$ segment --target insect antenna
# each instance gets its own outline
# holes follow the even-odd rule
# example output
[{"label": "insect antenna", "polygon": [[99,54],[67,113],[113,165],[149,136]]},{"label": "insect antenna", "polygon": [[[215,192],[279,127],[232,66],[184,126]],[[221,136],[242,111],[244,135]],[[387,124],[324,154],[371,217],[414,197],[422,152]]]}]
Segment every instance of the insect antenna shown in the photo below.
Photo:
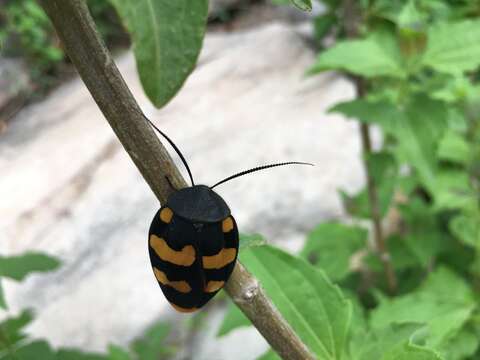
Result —
[{"label": "insect antenna", "polygon": [[170,138],[163,132],[151,121],[142,113],[143,118],[162,136],[164,137],[173,148],[176,152],[182,161],[189,175],[192,185],[193,186],[194,186],[194,182],[192,174],[186,160],[178,148]]},{"label": "insect antenna", "polygon": [[304,162],[286,162],[282,163],[279,163],[261,166],[257,167],[237,173],[226,178],[220,181],[214,185],[209,188],[212,189],[217,186],[228,181],[241,176],[254,172],[267,169],[269,168],[282,166],[289,165],[305,165],[314,166],[313,164]]}]

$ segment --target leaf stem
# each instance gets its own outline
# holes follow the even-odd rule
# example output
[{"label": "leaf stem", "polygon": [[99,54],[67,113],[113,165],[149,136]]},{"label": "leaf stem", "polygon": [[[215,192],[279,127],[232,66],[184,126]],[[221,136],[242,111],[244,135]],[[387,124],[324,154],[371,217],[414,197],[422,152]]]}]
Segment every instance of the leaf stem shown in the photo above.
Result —
[{"label": "leaf stem", "polygon": [[[99,36],[84,0],[39,0],[42,6],[51,20],[64,46],[65,50],[109,124],[145,180],[161,203],[165,202],[172,189],[168,183],[167,177],[176,189],[188,186],[168,153],[147,122],[143,119],[141,110],[125,83],[112,58]],[[276,352],[285,359],[293,359],[306,360],[315,358],[281,315],[257,281],[238,261],[225,289],[232,299],[247,316]]]},{"label": "leaf stem", "polygon": [[369,200],[370,210],[374,231],[374,239],[380,260],[383,264],[385,276],[387,281],[388,288],[391,294],[395,293],[397,289],[397,281],[391,259],[384,236],[381,220],[381,215],[379,202],[377,185],[370,172],[367,160],[372,151],[370,132],[369,126],[365,123],[361,123],[360,126],[363,152],[365,157],[364,164],[367,180],[367,191]]},{"label": "leaf stem", "polygon": [[[374,239],[379,258],[383,265],[386,280],[389,292],[393,295],[397,290],[397,280],[383,232],[382,224],[382,220],[378,195],[378,188],[375,180],[370,171],[368,164],[368,159],[372,153],[372,144],[369,125],[361,121],[360,129],[367,184],[367,190],[369,202],[371,219],[373,224]],[[354,38],[358,36],[358,29],[361,18],[361,11],[357,2],[350,0],[345,0],[343,4],[343,11],[346,33],[349,38]],[[352,76],[358,98],[364,97],[367,91],[365,80],[357,76]]]}]

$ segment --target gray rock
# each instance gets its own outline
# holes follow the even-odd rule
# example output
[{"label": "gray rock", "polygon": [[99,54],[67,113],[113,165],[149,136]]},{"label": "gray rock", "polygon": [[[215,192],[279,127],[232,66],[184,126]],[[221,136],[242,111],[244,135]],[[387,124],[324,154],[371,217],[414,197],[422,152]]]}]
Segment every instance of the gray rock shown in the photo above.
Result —
[{"label": "gray rock", "polygon": [[[103,350],[109,342],[125,344],[157,319],[179,321],[186,316],[175,314],[162,296],[151,272],[147,251],[147,233],[150,221],[159,204],[118,142],[81,81],[75,80],[57,89],[47,100],[22,111],[7,133],[0,137],[0,252],[11,254],[31,249],[55,254],[63,260],[63,266],[59,271],[46,275],[32,275],[22,285],[5,281],[7,298],[13,313],[24,307],[34,307],[38,317],[28,331],[34,336],[46,337],[56,346],[78,346],[86,349]],[[139,84],[132,54],[123,55],[117,62],[128,84],[146,113],[174,140],[188,160],[197,182],[211,184],[235,172],[267,163],[295,160],[314,162],[316,167],[296,166],[274,169],[240,178],[220,186],[218,190],[230,206],[242,232],[259,232],[281,247],[295,250],[300,247],[307,231],[323,220],[344,216],[336,189],[356,190],[365,181],[359,155],[359,143],[356,124],[325,112],[333,103],[353,97],[353,89],[348,81],[332,73],[304,79],[304,72],[315,56],[292,26],[273,24],[250,32],[207,35],[202,55],[197,68],[177,97],[161,111],[155,110],[145,97]],[[232,340],[243,342],[244,335],[216,340],[212,329],[204,341],[197,342],[198,359],[211,359],[212,349],[216,349],[219,359],[235,358],[238,347],[232,347]],[[252,358],[267,346],[253,329],[242,330],[256,345],[242,346],[242,358]]]},{"label": "gray rock", "polygon": [[[20,98],[24,96],[27,93],[31,91],[31,82],[28,70],[24,62],[19,59],[9,59],[0,57],[0,112],[3,115],[0,119],[0,123],[5,120],[13,111],[16,106],[15,102],[21,103]],[[0,125],[0,134],[2,131]]]},{"label": "gray rock", "polygon": [[220,12],[229,8],[236,5],[240,4],[243,0],[210,0],[209,3],[209,13],[210,15],[214,15],[220,13]]},{"label": "gray rock", "polygon": [[0,108],[12,97],[29,87],[30,81],[27,68],[23,62],[17,59],[0,58]]}]

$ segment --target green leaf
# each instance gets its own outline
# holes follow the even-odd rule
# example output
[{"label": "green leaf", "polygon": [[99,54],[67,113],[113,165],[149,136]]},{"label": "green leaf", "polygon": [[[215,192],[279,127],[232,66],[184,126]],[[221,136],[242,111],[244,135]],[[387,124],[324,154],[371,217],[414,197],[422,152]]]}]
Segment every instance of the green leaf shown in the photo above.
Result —
[{"label": "green leaf", "polygon": [[395,178],[397,174],[397,165],[393,156],[389,152],[384,151],[377,152],[368,154],[366,160],[369,172],[369,173],[377,183],[381,183],[387,179]]},{"label": "green leaf", "polygon": [[476,267],[480,265],[479,259],[480,261],[479,253],[475,251],[469,246],[468,246],[458,241],[454,241],[457,239],[450,239],[446,245],[447,251],[446,251],[438,257],[439,264],[440,263],[450,267],[460,273],[466,274],[470,272],[472,275],[476,276],[477,273],[480,274],[480,267]]},{"label": "green leaf", "polygon": [[57,353],[56,360],[107,360],[109,359],[105,356],[98,353],[88,352],[84,352],[80,350],[76,349],[62,348],[63,349],[59,349]]},{"label": "green leaf", "polygon": [[450,221],[449,226],[450,231],[462,242],[475,248],[480,250],[480,215],[477,210],[475,212],[464,214],[460,214],[456,216]]},{"label": "green leaf", "polygon": [[251,247],[264,245],[266,242],[262,235],[258,234],[245,234],[241,233],[240,236],[240,240],[239,242],[241,251],[243,249],[245,249]]},{"label": "green leaf", "polygon": [[436,175],[438,170],[437,151],[438,141],[443,135],[447,125],[447,108],[443,102],[431,100],[427,96],[419,94],[407,105],[403,113],[404,116],[402,121],[396,121],[392,134],[397,140],[397,146],[395,152],[400,161],[411,164],[417,170],[419,178],[426,187],[433,193],[436,185]]},{"label": "green leaf", "polygon": [[422,26],[427,19],[428,15],[424,12],[419,10],[419,9],[416,5],[416,0],[408,0],[404,5],[398,15],[396,21],[399,26],[403,28],[412,28],[416,29]]},{"label": "green leaf", "polygon": [[131,35],[138,70],[145,93],[155,106],[159,108],[165,105],[179,90],[194,68],[201,49],[205,31],[208,11],[208,0],[177,0],[173,1],[163,0],[111,0],[123,22]]},{"label": "green leaf", "polygon": [[437,153],[438,157],[442,160],[448,161],[454,163],[464,165],[468,164],[471,158],[471,150],[469,145],[463,137],[459,134],[455,132],[450,130],[445,133],[440,142]]},{"label": "green leaf", "polygon": [[28,252],[22,255],[5,257],[0,255],[0,277],[7,277],[19,281],[23,280],[29,273],[36,272],[45,272],[54,270],[60,266],[60,261],[56,258],[42,253],[32,252]]},{"label": "green leaf", "polygon": [[413,268],[418,265],[420,261],[417,258],[417,257],[407,242],[403,237],[397,235],[393,235],[387,238],[387,242],[393,265],[396,270],[404,270],[409,268]]},{"label": "green leaf", "polygon": [[392,103],[385,101],[371,101],[367,99],[354,99],[356,100],[338,103],[328,110],[331,112],[337,112],[342,114],[349,118],[353,118],[361,122],[368,124],[378,124],[384,131],[394,133],[395,122],[405,121],[403,115]]},{"label": "green leaf", "polygon": [[311,11],[312,9],[312,5],[311,0],[291,0],[292,4],[294,5],[301,10],[306,11]]},{"label": "green leaf", "polygon": [[412,165],[417,171],[421,182],[433,193],[437,184],[436,179],[438,168],[437,150],[439,141],[443,136],[448,124],[448,110],[444,102],[433,100],[423,94],[417,94],[404,107],[400,108],[386,101],[372,101],[360,99],[336,105],[330,111],[340,112],[349,117],[353,117],[365,123],[374,123],[380,125],[385,132],[393,137],[397,142],[394,152],[400,164],[406,163]]},{"label": "green leaf", "polygon": [[[382,152],[372,153],[368,155],[366,161],[370,176],[374,179],[377,188],[377,192],[380,208],[380,216],[385,216],[390,207],[397,181],[398,166],[395,161],[394,157],[383,150]],[[341,192],[344,205],[348,213],[354,217],[367,218],[371,218],[371,208],[369,199],[368,190],[365,188],[353,197]]]},{"label": "green leaf", "polygon": [[453,360],[474,359],[472,357],[479,348],[480,340],[474,330],[466,328],[463,328],[458,334],[439,346],[438,351],[443,355],[445,359]]},{"label": "green leaf", "polygon": [[49,345],[46,341],[35,341],[22,346],[14,351],[13,359],[18,360],[33,360],[37,359],[42,360],[56,360],[56,355]]},{"label": "green leaf", "polygon": [[442,169],[437,172],[437,176],[434,187],[432,192],[434,197],[434,209],[437,211],[467,208],[476,203],[477,199],[476,195],[470,186],[469,174],[465,171],[453,169]]},{"label": "green leaf", "polygon": [[[431,94],[433,98],[445,101],[452,104],[464,101],[474,97],[478,96],[479,89],[466,75],[454,76],[447,75],[443,74],[439,75],[438,74],[432,78],[434,79],[437,78],[440,80],[444,77],[442,82],[439,84],[431,84],[436,86],[431,89],[432,93]],[[446,79],[445,76],[449,76]]]},{"label": "green leaf", "polygon": [[272,0],[272,3],[278,5],[285,5],[290,3],[294,5],[294,6],[303,11],[311,11],[312,9],[312,4],[311,0]]},{"label": "green leaf", "polygon": [[352,305],[352,318],[350,332],[350,336],[355,336],[359,334],[364,334],[368,329],[368,325],[366,319],[366,313],[365,309],[360,301],[358,294],[346,288],[342,288],[342,291],[346,299],[348,299]]},{"label": "green leaf", "polygon": [[257,360],[281,360],[281,358],[272,350],[270,350],[263,355],[257,358]]},{"label": "green leaf", "polygon": [[434,272],[430,273],[424,284],[420,289],[425,298],[428,298],[436,301],[448,303],[471,305],[475,303],[475,297],[473,292],[466,280],[462,278],[450,269],[445,267],[439,267]]},{"label": "green leaf", "polygon": [[448,125],[448,129],[451,130],[463,133],[466,133],[468,129],[468,120],[467,120],[463,109],[459,109],[455,107],[450,106],[448,109],[447,119]]},{"label": "green leaf", "polygon": [[5,349],[11,348],[15,344],[24,339],[26,336],[22,331],[24,327],[28,325],[33,319],[33,314],[30,310],[25,310],[17,316],[15,317],[8,318],[0,323],[0,350]]},{"label": "green leaf", "polygon": [[426,51],[423,58],[423,64],[439,71],[456,75],[466,71],[471,71],[476,69],[480,64],[480,20],[464,20],[464,21],[453,23],[439,22],[431,27],[428,32],[428,42]]},{"label": "green leaf", "polygon": [[408,343],[397,346],[397,347],[383,356],[381,360],[442,360],[442,357],[432,350],[424,347],[422,347]]},{"label": "green leaf", "polygon": [[415,322],[426,324],[428,336],[426,346],[437,347],[456,337],[471,316],[476,306],[473,292],[462,278],[446,268],[440,267],[431,273],[419,289],[408,294],[391,299],[381,297],[379,306],[371,312],[370,323],[373,329],[381,329],[394,322],[399,324]]},{"label": "green leaf", "polygon": [[340,41],[330,48],[320,53],[312,67],[308,70],[308,74],[314,74],[328,70],[342,70],[350,73],[367,77],[371,77],[388,76],[398,78],[404,78],[406,75],[401,62],[401,55],[395,39],[393,35],[388,33],[375,33],[364,39],[356,40]]},{"label": "green leaf", "polygon": [[250,321],[234,303],[230,303],[228,309],[218,332],[216,336],[220,337],[225,335],[234,329],[241,327],[244,327],[252,325]]},{"label": "green leaf", "polygon": [[304,342],[319,358],[340,360],[343,356],[346,349],[346,341],[351,319],[352,310],[351,305],[343,296],[338,288],[331,284],[323,272],[315,268],[303,260],[270,246],[248,248],[240,254],[241,261],[260,281],[262,286],[277,308]]},{"label": "green leaf", "polygon": [[397,22],[398,16],[401,12],[402,8],[401,3],[393,2],[390,0],[378,0],[372,3],[371,3],[369,12],[374,16],[380,18],[386,19],[394,23]]},{"label": "green leaf", "polygon": [[343,279],[351,272],[350,261],[351,256],[366,245],[368,232],[364,229],[359,227],[345,225],[340,223],[323,223],[318,226],[309,234],[304,248],[301,253],[302,257],[306,258],[311,263],[325,271],[328,277],[334,281],[338,281]]},{"label": "green leaf", "polygon": [[418,198],[414,198],[407,204],[399,207],[407,232],[404,237],[404,243],[420,264],[426,268],[435,256],[446,250],[445,244],[448,239],[440,228],[435,215],[432,211],[430,207]]},{"label": "green leaf", "polygon": [[323,40],[323,38],[327,35],[330,30],[337,22],[337,17],[335,14],[331,13],[327,13],[315,17],[314,20],[314,35],[316,40],[319,41]]},{"label": "green leaf", "polygon": [[[393,324],[369,333],[358,333],[352,340],[350,346],[350,352],[352,360],[369,360],[376,359],[387,360],[397,359],[413,360],[417,358],[416,350],[419,350],[420,354],[428,354],[430,350],[417,347],[411,342],[414,335],[422,326],[416,323],[405,323],[403,324]],[[404,357],[404,351],[410,352],[411,358]],[[430,359],[429,357],[423,358],[418,356],[418,359]],[[433,357],[432,360],[441,359],[437,357]]]},{"label": "green leaf", "polygon": [[461,6],[456,5],[461,3],[454,4],[448,1],[440,0],[421,0],[417,3],[432,17],[437,20],[446,20],[450,18],[455,18],[455,13],[461,9]]},{"label": "green leaf", "polygon": [[431,339],[428,342],[430,346],[437,348],[441,347],[445,342],[459,334],[464,324],[468,321],[472,314],[473,309],[470,305],[469,307],[457,308],[441,316],[431,319],[429,326]]},{"label": "green leaf", "polygon": [[1,277],[0,280],[0,308],[1,308],[5,310],[8,308],[5,298],[5,296],[1,280]]},{"label": "green leaf", "polygon": [[132,350],[136,353],[139,358],[143,360],[157,360],[161,355],[165,355],[171,353],[171,349],[166,347],[164,343],[166,338],[170,331],[170,325],[163,323],[158,323],[153,326],[144,334],[142,338],[137,340],[133,342],[132,346]]},{"label": "green leaf", "polygon": [[113,344],[109,344],[108,349],[108,360],[130,360],[131,358],[129,353],[125,350],[118,346]]}]

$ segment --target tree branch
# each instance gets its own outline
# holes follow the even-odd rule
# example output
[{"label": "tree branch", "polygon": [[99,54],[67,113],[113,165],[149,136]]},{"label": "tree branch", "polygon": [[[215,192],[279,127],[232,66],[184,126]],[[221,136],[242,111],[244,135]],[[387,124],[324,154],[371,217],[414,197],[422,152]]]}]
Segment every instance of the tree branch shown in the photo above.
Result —
[{"label": "tree branch", "polygon": [[[166,150],[142,116],[142,112],[124,81],[108,51],[99,36],[84,0],[39,0],[42,6],[50,18],[65,48],[66,52],[116,135],[146,181],[161,203],[165,202],[172,190],[166,180],[167,176],[176,189],[186,187],[186,183]],[[256,279],[238,262],[225,289],[230,296],[277,353],[285,359],[315,359],[268,298]]]}]

